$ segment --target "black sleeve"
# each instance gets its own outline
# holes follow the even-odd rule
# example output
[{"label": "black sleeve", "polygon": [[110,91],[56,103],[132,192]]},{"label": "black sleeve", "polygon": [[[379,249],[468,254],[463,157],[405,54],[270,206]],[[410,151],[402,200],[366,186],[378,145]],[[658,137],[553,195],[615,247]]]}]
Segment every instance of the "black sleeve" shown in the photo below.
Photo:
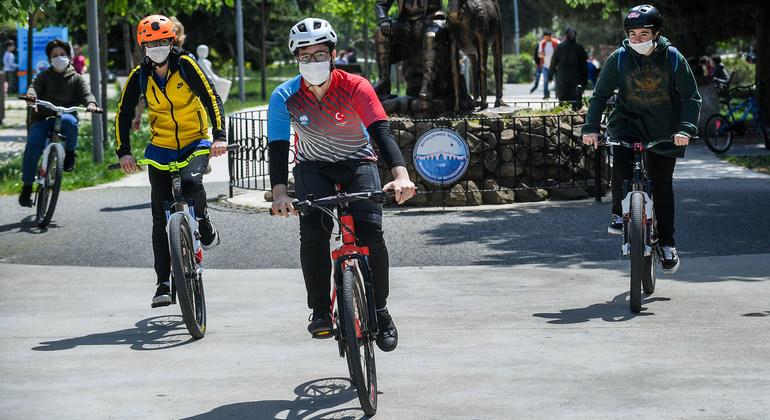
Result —
[{"label": "black sleeve", "polygon": [[183,67],[185,73],[186,81],[190,87],[200,99],[206,110],[212,125],[212,134],[214,139],[222,138],[226,138],[225,123],[225,114],[223,104],[212,83],[200,68],[196,61],[188,55],[184,54],[180,56],[180,67]]},{"label": "black sleeve", "polygon": [[133,119],[135,115],[135,109],[141,95],[140,88],[140,65],[133,69],[124,85],[118,105],[118,109],[115,118],[116,142],[115,146],[118,157],[131,154],[130,139],[130,130]]},{"label": "black sleeve", "polygon": [[281,140],[268,142],[269,170],[271,188],[277,185],[288,185],[288,173],[289,141]]},{"label": "black sleeve", "polygon": [[397,166],[405,166],[403,155],[389,128],[389,124],[387,120],[380,120],[371,124],[367,129],[370,136],[378,147],[382,156],[389,168],[393,168]]}]

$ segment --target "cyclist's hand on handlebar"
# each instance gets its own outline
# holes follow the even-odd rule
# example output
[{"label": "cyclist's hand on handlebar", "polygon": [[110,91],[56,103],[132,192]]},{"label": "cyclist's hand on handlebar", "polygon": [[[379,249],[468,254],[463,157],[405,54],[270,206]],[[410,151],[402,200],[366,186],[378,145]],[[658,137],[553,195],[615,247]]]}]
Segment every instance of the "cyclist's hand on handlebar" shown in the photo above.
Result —
[{"label": "cyclist's hand on handlebar", "polygon": [[134,157],[130,155],[125,155],[120,158],[120,165],[123,171],[128,174],[134,173],[137,169],[136,161]]},{"label": "cyclist's hand on handlebar", "polygon": [[677,134],[675,135],[674,136],[674,142],[676,146],[685,146],[689,145],[690,137],[681,134]]},{"label": "cyclist's hand on handlebar", "polygon": [[584,134],[582,137],[582,142],[586,145],[596,147],[598,146],[599,138],[599,134],[597,133],[587,133],[589,134]]},{"label": "cyclist's hand on handlebar", "polygon": [[141,115],[137,115],[132,121],[132,124],[131,129],[134,131],[138,131],[141,127]]},{"label": "cyclist's hand on handlebar", "polygon": [[415,195],[416,189],[414,183],[410,180],[405,168],[403,167],[397,167],[393,169],[398,172],[398,173],[394,180],[385,185],[382,190],[385,191],[393,191],[395,200],[400,205]]},{"label": "cyclist's hand on handlebar", "polygon": [[94,103],[89,103],[86,108],[86,111],[89,112],[93,113],[94,112],[102,112],[101,108],[100,108]]},{"label": "cyclist's hand on handlebar", "polygon": [[225,139],[219,138],[214,141],[210,149],[210,153],[212,157],[217,157],[223,155],[227,152],[227,143]]},{"label": "cyclist's hand on handlebar", "polygon": [[292,206],[293,199],[285,193],[281,192],[274,195],[273,199],[273,203],[271,209],[271,215],[276,216],[282,216],[287,217],[293,214],[298,215],[298,211]]}]

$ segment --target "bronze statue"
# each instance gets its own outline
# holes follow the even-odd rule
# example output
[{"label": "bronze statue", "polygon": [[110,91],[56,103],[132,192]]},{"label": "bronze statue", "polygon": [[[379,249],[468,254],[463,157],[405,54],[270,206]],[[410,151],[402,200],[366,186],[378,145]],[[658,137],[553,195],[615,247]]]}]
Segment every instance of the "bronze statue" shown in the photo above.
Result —
[{"label": "bronze statue", "polygon": [[[501,16],[498,0],[449,0],[448,23],[452,45],[450,56],[457,57],[458,48],[467,54],[472,64],[471,89],[473,98],[481,109],[487,108],[487,68],[488,46],[490,40],[493,45],[492,52],[494,60],[494,70],[496,94],[495,108],[504,105],[502,101],[503,88],[502,61],[502,39]],[[455,59],[455,63],[452,67],[452,79],[455,93],[459,95],[462,79]],[[459,104],[460,100],[456,99],[454,104]]]},{"label": "bronze statue", "polygon": [[425,100],[431,100],[434,96],[433,84],[436,79],[437,65],[436,39],[443,30],[442,0],[397,0],[399,13],[395,21],[388,18],[388,12],[395,0],[377,0],[375,8],[379,29],[375,37],[377,61],[380,78],[375,85],[375,89],[381,98],[387,98],[390,94],[390,73],[391,65],[401,61],[405,62],[405,77],[422,74],[419,92],[410,94]]}]

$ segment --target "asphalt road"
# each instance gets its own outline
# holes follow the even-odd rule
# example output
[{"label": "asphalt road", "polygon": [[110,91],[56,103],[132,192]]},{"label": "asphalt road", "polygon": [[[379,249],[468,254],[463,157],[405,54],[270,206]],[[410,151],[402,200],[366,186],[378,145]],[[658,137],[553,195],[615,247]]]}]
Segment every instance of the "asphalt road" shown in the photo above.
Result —
[{"label": "asphalt road", "polygon": [[[443,266],[537,264],[548,265],[569,262],[614,260],[619,258],[620,241],[605,234],[610,205],[607,198],[601,204],[590,201],[525,204],[504,210],[470,211],[438,210],[401,212],[396,209],[386,212],[385,229],[392,267]],[[52,225],[45,233],[34,228],[32,210],[18,207],[13,196],[0,197],[0,262],[29,264],[126,267],[152,267],[152,256],[150,242],[151,221],[149,205],[149,187],[93,189],[62,193]],[[704,166],[699,158],[714,160],[709,154],[696,151],[678,167],[675,188],[677,200],[676,219],[678,248],[685,264],[692,257],[770,253],[770,219],[766,216],[770,205],[770,176],[746,176],[745,172],[730,173],[731,166]],[[298,219],[273,218],[262,212],[246,212],[212,204],[212,217],[221,234],[222,245],[206,253],[205,265],[210,268],[299,268]],[[227,192],[225,183],[207,185],[210,200]]]}]

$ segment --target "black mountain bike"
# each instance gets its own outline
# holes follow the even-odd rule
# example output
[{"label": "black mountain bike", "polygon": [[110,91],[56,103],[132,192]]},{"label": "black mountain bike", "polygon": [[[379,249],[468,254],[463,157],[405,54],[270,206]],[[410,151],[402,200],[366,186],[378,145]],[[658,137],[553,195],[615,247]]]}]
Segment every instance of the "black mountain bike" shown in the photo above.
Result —
[{"label": "black mountain bike", "polygon": [[[150,165],[159,170],[168,171],[171,176],[172,191],[174,201],[166,208],[167,226],[171,259],[172,277],[171,288],[172,304],[176,303],[178,298],[182,316],[188,331],[195,338],[201,338],[205,335],[206,327],[206,314],[205,299],[202,276],[203,268],[202,264],[203,254],[193,202],[186,200],[183,193],[180,169],[188,165],[195,157],[210,153],[209,149],[203,149],[193,152],[186,160],[179,162],[170,162],[165,165],[150,159],[140,159],[136,161],[137,165]],[[229,145],[228,151],[238,150],[239,145]],[[119,169],[121,164],[111,164],[109,169]]]},{"label": "black mountain bike", "polygon": [[[85,107],[63,107],[57,106],[50,102],[38,99],[30,101],[26,95],[19,95],[19,99],[27,101],[29,106],[34,108],[41,107],[54,111],[56,115],[47,118],[55,120],[53,129],[49,134],[46,146],[43,152],[34,183],[36,187],[35,192],[36,220],[37,226],[42,229],[47,227],[51,220],[55,211],[61,186],[65,153],[64,148],[61,143],[65,141],[65,137],[61,132],[61,115],[65,113],[88,112]],[[99,113],[104,112],[97,108],[94,112]]]},{"label": "black mountain bike", "polygon": [[[355,386],[362,409],[367,416],[375,415],[377,407],[377,386],[374,345],[378,332],[378,328],[371,275],[368,260],[369,251],[367,247],[356,245],[356,239],[353,218],[348,209],[348,203],[361,200],[371,200],[377,203],[384,203],[387,198],[387,192],[378,191],[355,193],[338,193],[337,195],[316,199],[309,194],[304,201],[293,201],[293,207],[305,215],[313,209],[317,209],[330,216],[336,221],[339,229],[335,237],[343,242],[340,247],[332,251],[333,268],[333,285],[331,296],[331,309],[334,328],[331,334],[338,342],[340,357],[346,357],[350,377]],[[336,213],[329,208],[336,208]]]},{"label": "black mountain bike", "polygon": [[632,179],[624,181],[624,197],[622,201],[623,230],[622,241],[622,254],[630,258],[630,308],[632,312],[637,313],[641,311],[641,296],[642,290],[648,295],[654,293],[656,282],[656,266],[662,258],[662,251],[658,243],[657,229],[653,203],[651,183],[647,176],[645,168],[645,153],[659,143],[672,142],[672,139],[630,143],[616,139],[604,138],[600,144],[605,145],[625,147],[633,151],[634,158]]}]

